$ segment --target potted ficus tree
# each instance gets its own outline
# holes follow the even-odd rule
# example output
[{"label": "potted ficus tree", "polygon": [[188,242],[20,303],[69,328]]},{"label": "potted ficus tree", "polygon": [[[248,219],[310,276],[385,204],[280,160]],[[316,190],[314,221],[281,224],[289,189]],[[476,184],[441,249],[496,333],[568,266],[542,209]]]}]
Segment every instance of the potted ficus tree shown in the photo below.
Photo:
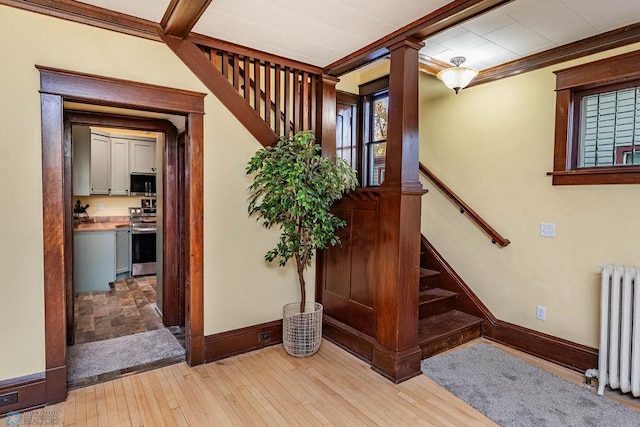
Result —
[{"label": "potted ficus tree", "polygon": [[321,341],[322,307],[319,303],[307,303],[304,270],[311,265],[315,250],[338,244],[339,239],[335,232],[347,223],[330,212],[331,206],[346,192],[357,186],[355,172],[341,157],[335,161],[321,154],[321,148],[310,131],[304,131],[288,137],[281,137],[277,145],[258,150],[247,165],[247,174],[253,174],[253,182],[249,188],[249,215],[256,215],[266,228],[279,227],[281,232],[277,246],[266,253],[265,260],[269,262],[278,261],[280,266],[285,266],[292,257],[295,261],[301,298],[300,302],[285,305],[283,312],[283,344],[289,354],[300,357],[312,355],[318,350]]}]

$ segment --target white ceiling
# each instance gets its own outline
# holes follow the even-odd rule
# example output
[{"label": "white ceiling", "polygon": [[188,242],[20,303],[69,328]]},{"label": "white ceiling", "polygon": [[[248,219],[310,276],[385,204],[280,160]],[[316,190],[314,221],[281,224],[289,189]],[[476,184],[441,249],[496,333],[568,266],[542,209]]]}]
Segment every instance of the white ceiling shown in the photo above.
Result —
[{"label": "white ceiling", "polygon": [[450,0],[289,0],[214,0],[193,29],[197,32],[316,65],[325,66],[373,42],[447,4]]},{"label": "white ceiling", "polygon": [[[320,66],[325,66],[361,48],[447,4],[450,0],[213,0],[194,28],[195,32]],[[454,56],[462,55],[468,58],[467,65],[483,69],[640,21],[640,0],[516,0],[501,8],[427,39],[422,53],[447,62]],[[154,21],[160,22],[170,0],[86,0],[83,2]]]},{"label": "white ceiling", "polygon": [[426,40],[421,53],[446,62],[453,57],[461,55],[467,58],[465,65],[483,69],[579,40],[640,21],[640,0],[517,0],[498,9],[436,35]]}]

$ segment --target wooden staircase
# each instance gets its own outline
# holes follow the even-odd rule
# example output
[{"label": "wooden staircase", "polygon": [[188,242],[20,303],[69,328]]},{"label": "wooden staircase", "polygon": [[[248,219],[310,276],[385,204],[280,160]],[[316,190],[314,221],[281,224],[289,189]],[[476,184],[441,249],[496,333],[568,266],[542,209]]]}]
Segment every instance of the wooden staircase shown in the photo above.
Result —
[{"label": "wooden staircase", "polygon": [[469,310],[464,297],[447,272],[446,265],[441,264],[437,255],[423,237],[421,248],[421,256],[418,337],[418,342],[422,351],[422,358],[427,358],[433,355],[455,347],[465,342],[482,336],[483,318],[467,312],[477,310]]}]

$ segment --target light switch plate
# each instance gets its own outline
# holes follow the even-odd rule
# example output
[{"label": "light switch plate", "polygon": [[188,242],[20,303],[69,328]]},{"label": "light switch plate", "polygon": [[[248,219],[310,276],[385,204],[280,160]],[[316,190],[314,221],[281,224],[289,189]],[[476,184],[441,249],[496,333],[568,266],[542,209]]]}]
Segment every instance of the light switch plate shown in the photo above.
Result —
[{"label": "light switch plate", "polygon": [[555,223],[540,223],[540,237],[548,237],[552,238],[555,237],[556,232],[555,231]]}]

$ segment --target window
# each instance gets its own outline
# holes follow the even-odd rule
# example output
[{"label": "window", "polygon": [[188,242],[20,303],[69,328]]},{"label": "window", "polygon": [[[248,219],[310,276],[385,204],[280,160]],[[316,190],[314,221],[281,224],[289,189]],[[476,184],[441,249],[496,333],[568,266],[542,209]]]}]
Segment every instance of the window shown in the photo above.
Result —
[{"label": "window", "polygon": [[556,72],[557,103],[556,108],[556,131],[553,178],[553,185],[640,183],[640,51],[581,65]]},{"label": "window", "polygon": [[579,122],[580,130],[578,142],[579,153],[578,168],[593,167],[605,167],[621,165],[640,165],[640,158],[636,152],[637,144],[640,144],[640,87],[634,86],[604,92],[588,93],[580,96],[580,115]]},{"label": "window", "polygon": [[336,134],[336,156],[342,158],[354,169],[359,169],[357,162],[357,157],[358,149],[357,138],[358,106],[359,100],[358,96],[343,92],[337,92]]},{"label": "window", "polygon": [[365,148],[366,158],[368,159],[366,167],[367,173],[367,182],[369,186],[380,186],[384,180],[386,155],[387,124],[388,118],[388,92],[384,92],[373,97],[372,98],[368,107],[369,115],[365,121],[368,128],[365,132]]},{"label": "window", "polygon": [[360,86],[360,93],[362,97],[363,127],[363,142],[362,146],[364,163],[362,166],[363,172],[363,186],[380,186],[385,180],[386,148],[389,98],[388,89],[388,76],[382,78]]}]

